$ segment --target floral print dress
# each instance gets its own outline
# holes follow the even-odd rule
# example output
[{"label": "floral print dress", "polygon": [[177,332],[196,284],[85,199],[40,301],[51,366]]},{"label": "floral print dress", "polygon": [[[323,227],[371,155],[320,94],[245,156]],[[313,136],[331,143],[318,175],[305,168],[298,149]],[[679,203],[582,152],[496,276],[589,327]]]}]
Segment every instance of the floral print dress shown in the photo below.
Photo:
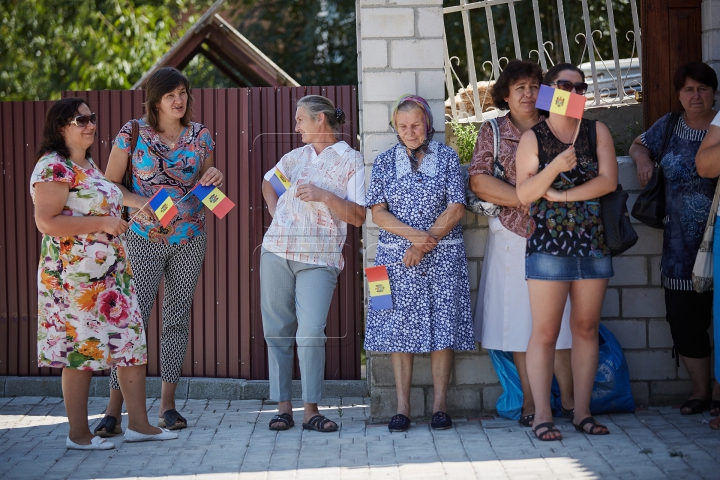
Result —
[{"label": "floral print dress", "polygon": [[[117,366],[133,366],[147,363],[146,339],[123,237],[118,237],[99,232],[89,234],[65,237],[43,236],[38,273],[38,365],[46,367],[64,367],[85,370],[102,370]],[[123,196],[118,187],[104,177],[90,159],[91,168],[85,169],[62,157],[54,151],[43,156],[35,166],[30,182],[31,196],[35,202],[35,184],[41,182],[64,182],[69,184],[69,194],[62,214],[70,216],[120,216]]]},{"label": "floral print dress", "polygon": [[[450,348],[457,350],[475,350],[475,344],[470,303],[468,268],[462,229],[459,223],[414,267],[406,267],[402,262],[405,252],[412,244],[409,240],[380,228],[375,265],[387,265],[393,304],[393,309],[368,310],[365,338],[365,348],[372,351],[389,352],[424,353]],[[405,148],[398,145],[379,155],[374,163],[366,203],[368,208],[381,203],[386,204],[390,213],[407,225],[427,232],[450,203],[465,204],[464,190],[457,154],[449,147],[432,140],[418,170],[413,171]]]}]

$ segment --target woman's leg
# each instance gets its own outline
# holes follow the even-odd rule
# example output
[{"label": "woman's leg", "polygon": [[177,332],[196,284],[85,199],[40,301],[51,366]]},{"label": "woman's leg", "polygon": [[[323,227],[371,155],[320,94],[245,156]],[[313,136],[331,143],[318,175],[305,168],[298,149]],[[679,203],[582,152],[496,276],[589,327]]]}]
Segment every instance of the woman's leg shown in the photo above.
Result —
[{"label": "woman's leg", "polygon": [[[577,424],[584,419],[591,416],[590,403],[594,381],[597,373],[599,346],[598,331],[599,327],[601,310],[608,282],[608,279],[588,279],[571,282],[570,293],[572,309],[570,322],[573,341],[571,356],[572,371],[574,387],[575,413],[573,422]],[[586,424],[586,431],[590,431],[593,427]],[[601,431],[600,427],[595,427],[597,434]]]},{"label": "woman's leg", "polygon": [[[308,423],[311,418],[319,414],[318,403],[322,400],[322,396],[325,368],[325,348],[326,340],[325,329],[329,310],[340,270],[330,267],[321,267],[309,265],[294,261],[290,263],[295,273],[296,282],[295,293],[295,304],[297,319],[297,330],[296,337],[298,359],[301,374],[302,392],[304,404],[304,422]],[[334,428],[336,424],[331,421],[324,425],[324,429]]]},{"label": "woman's leg", "polygon": [[125,400],[128,413],[128,429],[144,434],[158,434],[163,431],[159,428],[151,426],[148,420],[146,405],[146,365],[118,367],[117,372],[123,396]]},{"label": "woman's leg", "polygon": [[[270,399],[278,401],[278,413],[292,415],[292,385],[293,347],[297,330],[295,299],[296,278],[289,266],[289,261],[273,253],[262,250],[260,259],[261,307],[264,336],[268,346],[268,361],[270,392]],[[273,422],[272,427],[280,426],[284,422]]]},{"label": "woman's leg", "polygon": [[554,374],[560,388],[561,400],[562,407],[566,410],[570,410],[574,409],[574,392],[571,363],[571,349],[555,350]]},{"label": "woman's leg", "polygon": [[[148,323],[162,278],[165,266],[165,259],[170,247],[166,245],[152,242],[129,230],[126,235],[127,254],[132,268],[134,285],[146,335],[148,331]],[[111,372],[110,385],[110,399],[105,413],[116,418],[120,424],[123,401],[123,397],[117,375],[117,369],[113,368]]]},{"label": "woman's leg", "polygon": [[531,415],[535,413],[535,407],[529,381],[526,360],[526,352],[513,352],[513,359],[519,375],[523,397],[521,416]]},{"label": "woman's leg", "polygon": [[434,351],[430,353],[431,366],[434,391],[433,414],[439,411],[446,412],[446,402],[447,390],[450,377],[453,360],[453,350],[450,348]]},{"label": "woman's leg", "polygon": [[[698,400],[704,402],[710,399],[711,391],[710,358],[712,351],[710,339],[707,331],[711,324],[713,311],[713,292],[709,291],[701,294],[693,291],[682,291],[665,289],[666,318],[670,326],[675,352],[683,363],[687,370],[693,386],[693,391],[687,400]],[[693,409],[685,406],[681,411],[686,414],[692,413]]]},{"label": "woman's leg", "polygon": [[391,354],[391,359],[395,381],[397,394],[397,413],[404,415],[409,418],[411,410],[410,401],[410,395],[412,378],[414,353],[396,352]]},{"label": "woman's leg", "polygon": [[89,445],[94,435],[90,431],[88,423],[88,400],[90,384],[93,372],[89,370],[80,370],[68,368],[63,368],[62,373],[62,385],[63,397],[66,410],[68,416],[69,428],[68,438],[75,443],[82,445]]},{"label": "woman's leg", "polygon": [[[556,344],[560,329],[562,317],[570,286],[569,282],[548,281],[530,279],[528,284],[533,322],[532,332],[527,351],[526,360],[528,376],[535,405],[535,414],[534,425],[553,421],[550,403],[550,396]],[[561,438],[558,433],[548,433],[546,439]],[[540,429],[537,433],[542,434],[546,429]]]},{"label": "woman's leg", "polygon": [[173,251],[166,262],[162,319],[161,348],[160,356],[162,384],[159,417],[167,410],[176,409],[175,400],[175,393],[188,345],[190,312],[193,298],[205,257],[207,236],[203,235],[192,239],[188,244],[172,246]]}]

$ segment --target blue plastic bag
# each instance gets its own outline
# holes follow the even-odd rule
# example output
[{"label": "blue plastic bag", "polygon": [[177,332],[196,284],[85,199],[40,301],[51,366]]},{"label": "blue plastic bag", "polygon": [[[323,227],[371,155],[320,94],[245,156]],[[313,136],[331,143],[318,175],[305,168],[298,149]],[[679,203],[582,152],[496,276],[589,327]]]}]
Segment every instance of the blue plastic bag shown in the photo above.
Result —
[{"label": "blue plastic bag", "polygon": [[[590,407],[592,414],[635,412],[635,406],[630,386],[629,372],[622,348],[614,335],[604,325],[599,326],[599,349],[598,368],[593,388]],[[488,350],[491,360],[504,391],[497,401],[496,407],[499,417],[518,420],[521,414],[523,397],[519,376],[511,352]],[[561,404],[559,387],[557,381],[553,378],[551,405],[555,416],[561,416],[560,409]]]},{"label": "blue plastic bag", "polygon": [[[604,326],[600,324],[599,331],[599,347],[598,368],[593,388],[590,406],[591,413],[595,415],[605,413],[631,413],[635,411],[635,403],[631,392],[628,366],[621,346],[615,336]],[[552,389],[555,405],[560,406],[560,394],[558,385],[554,380]]]},{"label": "blue plastic bag", "polygon": [[512,352],[508,352],[496,350],[488,350],[492,363],[503,389],[503,393],[498,399],[496,403],[496,409],[499,416],[510,419],[518,420],[521,415],[523,396],[521,385],[518,372],[513,360]]}]

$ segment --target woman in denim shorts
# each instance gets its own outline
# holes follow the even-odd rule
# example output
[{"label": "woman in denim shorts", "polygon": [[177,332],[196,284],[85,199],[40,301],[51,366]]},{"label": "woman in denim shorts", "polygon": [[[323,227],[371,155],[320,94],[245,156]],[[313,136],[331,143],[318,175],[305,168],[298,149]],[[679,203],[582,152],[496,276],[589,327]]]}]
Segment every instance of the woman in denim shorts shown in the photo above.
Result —
[{"label": "woman in denim shorts", "polygon": [[[547,118],[522,135],[517,153],[517,195],[522,204],[531,204],[529,212],[532,220],[528,227],[525,276],[528,281],[533,327],[527,351],[527,370],[535,406],[534,434],[542,441],[560,440],[562,436],[552,422],[552,414],[549,402],[556,342],[568,293],[571,301],[572,363],[575,404],[573,422],[577,430],[594,435],[608,434],[609,430],[591,417],[589,406],[598,363],[598,332],[601,310],[608,281],[613,274],[610,252],[605,243],[599,198],[617,188],[617,165],[612,138],[606,125],[583,119],[573,146],[578,120],[551,112]],[[582,71],[570,64],[559,64],[548,71],[543,80],[543,84],[582,95],[587,88]],[[593,128],[596,133],[594,143],[591,134]]]}]

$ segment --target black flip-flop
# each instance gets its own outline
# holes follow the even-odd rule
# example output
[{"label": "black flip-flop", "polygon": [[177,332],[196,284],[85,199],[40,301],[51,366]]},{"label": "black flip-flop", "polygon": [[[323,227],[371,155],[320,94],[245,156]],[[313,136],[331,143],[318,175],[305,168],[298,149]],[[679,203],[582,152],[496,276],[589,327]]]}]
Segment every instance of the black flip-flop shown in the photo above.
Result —
[{"label": "black flip-flop", "polygon": [[[681,415],[693,415],[701,413],[709,408],[711,404],[710,400],[690,399],[681,405],[680,409]],[[686,412],[683,412],[683,409],[690,409]]]},{"label": "black flip-flop", "polygon": [[[562,440],[562,434],[555,426],[552,422],[547,422],[534,426],[532,430],[538,440],[542,441],[558,441]],[[557,433],[561,435],[560,437],[550,438],[545,437],[550,433]],[[539,433],[536,431],[542,428],[546,428],[545,432]]]},{"label": "black flip-flop", "polygon": [[[594,418],[595,417],[590,416],[585,418],[577,425],[573,423],[576,430],[589,435],[606,435],[610,433],[606,426],[598,423]],[[584,426],[590,423],[591,427],[590,431],[584,430]],[[606,431],[595,431],[599,428],[603,428]]]},{"label": "black flip-flop", "polygon": [[281,413],[283,414],[276,415],[272,417],[269,423],[269,429],[275,431],[283,431],[288,429],[294,426],[294,421],[292,417],[287,413]]},{"label": "black flip-flop", "polygon": [[[100,423],[94,431],[94,435],[104,438],[114,437],[116,435],[123,433],[120,425],[119,425],[116,417],[108,415],[105,415]],[[104,431],[100,430],[104,428]]]},{"label": "black flip-flop", "polygon": [[163,417],[158,420],[158,427],[165,428],[169,430],[175,430],[187,428],[187,420],[174,409],[170,409],[163,413]]},{"label": "black flip-flop", "polygon": [[[314,416],[306,423],[302,424],[303,429],[317,431],[327,433],[336,431],[339,428],[337,424],[323,415],[318,414]],[[335,425],[327,428],[323,428],[330,422],[335,423]]]},{"label": "black flip-flop", "polygon": [[525,427],[532,427],[533,422],[535,417],[535,413],[530,414],[525,416],[521,416],[521,417],[518,421],[519,425]]}]

